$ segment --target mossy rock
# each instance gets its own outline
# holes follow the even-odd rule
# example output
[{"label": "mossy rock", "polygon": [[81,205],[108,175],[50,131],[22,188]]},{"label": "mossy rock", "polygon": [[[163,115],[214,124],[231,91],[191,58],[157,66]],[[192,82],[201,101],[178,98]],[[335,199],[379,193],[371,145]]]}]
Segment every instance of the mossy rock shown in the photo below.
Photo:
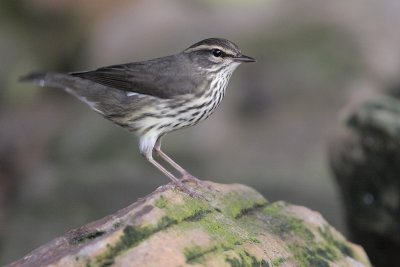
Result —
[{"label": "mossy rock", "polygon": [[37,249],[30,254],[9,266],[165,266],[305,266],[371,266],[362,248],[347,241],[317,213],[306,208],[281,202],[270,203],[254,189],[238,184],[228,185],[205,182],[210,188],[199,189],[205,198],[193,198],[175,189],[169,185],[160,188],[153,193],[128,207],[109,216],[74,230]]}]

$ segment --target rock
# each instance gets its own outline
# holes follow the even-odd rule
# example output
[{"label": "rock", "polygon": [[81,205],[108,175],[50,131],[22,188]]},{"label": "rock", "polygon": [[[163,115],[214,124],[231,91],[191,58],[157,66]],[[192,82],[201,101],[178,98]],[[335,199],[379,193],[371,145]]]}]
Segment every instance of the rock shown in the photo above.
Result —
[{"label": "rock", "polygon": [[151,194],[114,214],[71,231],[39,248],[8,266],[305,266],[371,266],[362,248],[347,241],[317,213],[306,208],[281,202],[270,203],[254,189],[238,184],[228,185],[205,182],[211,189],[201,188],[204,198],[193,198],[175,189],[170,185],[161,187]]},{"label": "rock", "polygon": [[331,165],[343,197],[349,231],[351,239],[361,244],[367,252],[374,266],[400,266],[399,252],[400,248],[400,152],[400,102],[397,98],[400,90],[398,90],[396,95],[374,95],[365,101],[349,109],[330,148]]}]

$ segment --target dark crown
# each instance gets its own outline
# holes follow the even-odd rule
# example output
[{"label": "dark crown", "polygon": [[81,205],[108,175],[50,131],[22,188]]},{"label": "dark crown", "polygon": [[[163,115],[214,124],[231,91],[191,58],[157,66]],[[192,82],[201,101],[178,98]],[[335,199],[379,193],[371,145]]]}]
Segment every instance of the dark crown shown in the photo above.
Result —
[{"label": "dark crown", "polygon": [[189,53],[195,51],[202,50],[206,50],[219,49],[225,53],[225,54],[234,56],[242,54],[238,46],[232,42],[228,40],[220,38],[209,38],[207,39],[206,39],[196,43],[184,50],[184,52]]}]

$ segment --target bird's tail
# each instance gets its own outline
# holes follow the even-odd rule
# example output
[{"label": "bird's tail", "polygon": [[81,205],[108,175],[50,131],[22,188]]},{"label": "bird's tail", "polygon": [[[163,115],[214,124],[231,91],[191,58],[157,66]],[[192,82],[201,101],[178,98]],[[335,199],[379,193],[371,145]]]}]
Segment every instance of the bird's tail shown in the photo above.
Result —
[{"label": "bird's tail", "polygon": [[33,72],[26,75],[20,77],[19,80],[19,81],[24,82],[38,81],[38,82],[45,79],[46,73],[40,72]]},{"label": "bird's tail", "polygon": [[113,121],[120,124],[120,117],[124,117],[126,113],[132,112],[137,109],[140,103],[139,99],[129,98],[124,91],[108,87],[92,81],[67,74],[65,74],[54,72],[34,72],[21,77],[20,76],[20,81],[25,82],[33,82],[42,87],[50,87],[63,89],[91,107],[92,109]]},{"label": "bird's tail", "polygon": [[72,76],[68,74],[59,73],[55,72],[33,72],[19,78],[21,82],[33,82],[42,87],[47,87],[63,89],[69,93],[73,95],[93,108],[92,104],[99,101],[100,94],[105,89],[100,85],[94,85],[90,81]]},{"label": "bird's tail", "polygon": [[[64,74],[55,72],[33,72],[19,78],[20,82],[33,82],[42,87],[50,87],[64,89],[68,91],[73,91],[70,93],[74,93],[79,95],[83,95],[87,94],[87,86],[89,85],[89,81],[82,79],[77,78],[72,76],[68,74]],[[85,90],[82,89],[85,88]]]}]

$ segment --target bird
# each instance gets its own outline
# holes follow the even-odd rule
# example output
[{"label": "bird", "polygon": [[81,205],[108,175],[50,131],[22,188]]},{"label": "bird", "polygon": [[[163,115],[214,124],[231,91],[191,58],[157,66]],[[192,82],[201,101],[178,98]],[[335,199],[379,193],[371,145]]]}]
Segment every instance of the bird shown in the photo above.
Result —
[{"label": "bird", "polygon": [[[170,179],[176,187],[192,196],[196,196],[197,192],[185,184],[186,180],[198,184],[202,182],[187,171],[161,150],[161,141],[165,135],[176,130],[194,125],[208,118],[220,104],[225,94],[228,82],[235,69],[242,63],[255,62],[254,58],[244,55],[236,44],[226,39],[220,38],[208,38],[192,45],[180,52],[172,55],[143,61],[102,67],[93,70],[67,73],[53,72],[32,72],[19,79],[24,82],[33,82],[42,87],[61,88],[88,105],[93,110],[114,123],[136,134],[139,142],[139,151],[142,156]],[[153,157],[158,156],[175,169],[181,175],[179,179]]]}]

